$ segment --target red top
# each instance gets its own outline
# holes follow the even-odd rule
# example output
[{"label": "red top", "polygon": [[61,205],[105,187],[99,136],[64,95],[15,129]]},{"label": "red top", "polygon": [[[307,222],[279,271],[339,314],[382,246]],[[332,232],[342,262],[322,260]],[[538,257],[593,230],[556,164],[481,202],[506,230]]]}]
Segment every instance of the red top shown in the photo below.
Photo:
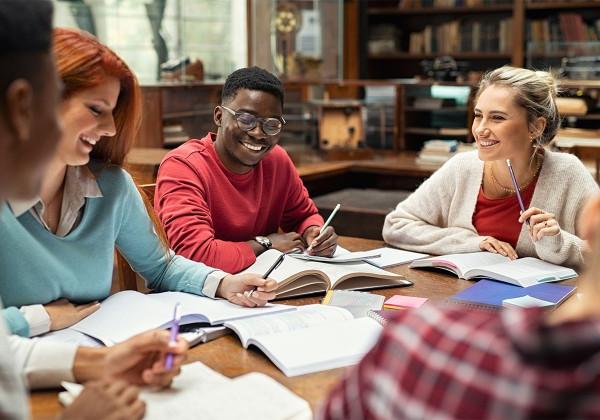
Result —
[{"label": "red top", "polygon": [[213,144],[215,135],[210,133],[201,140],[193,139],[168,154],[161,163],[158,175],[154,206],[165,228],[171,247],[176,253],[188,258],[231,273],[239,272],[255,262],[255,254],[247,241],[258,235],[267,235],[277,232],[279,228],[287,232],[294,231],[301,233],[310,225],[323,226],[323,220],[311,199],[287,153],[279,146],[274,147],[259,163],[255,168],[244,174],[237,174],[228,170],[219,159]]},{"label": "red top", "polygon": [[551,325],[546,319],[546,312],[539,309],[507,309],[501,312],[452,309],[426,305],[418,309],[400,311],[383,331],[376,346],[334,387],[317,419],[425,419],[438,418],[473,419],[600,418],[600,321],[596,316]]},{"label": "red top", "polygon": [[[491,236],[501,241],[509,243],[515,249],[523,225],[517,221],[520,215],[520,208],[516,194],[504,198],[492,199],[487,197],[483,191],[483,188],[480,188],[473,217],[473,224],[480,236]],[[537,180],[537,178],[521,191],[521,195],[525,209],[529,208]]]}]

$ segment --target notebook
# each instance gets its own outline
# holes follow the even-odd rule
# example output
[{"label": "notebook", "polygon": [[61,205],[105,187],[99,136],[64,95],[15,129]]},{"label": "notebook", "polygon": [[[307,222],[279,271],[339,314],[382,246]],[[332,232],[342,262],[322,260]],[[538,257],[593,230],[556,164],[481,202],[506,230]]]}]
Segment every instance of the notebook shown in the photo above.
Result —
[{"label": "notebook", "polygon": [[[355,262],[331,264],[317,261],[304,261],[287,255],[283,261],[269,276],[278,282],[279,286],[276,292],[278,298],[284,298],[322,292],[331,289],[345,289],[349,290],[362,289],[370,289],[386,287],[408,286],[414,284],[400,275],[386,271],[372,265],[362,262]],[[273,264],[282,253],[278,250],[271,249],[258,256],[256,262],[241,273],[253,273],[263,275]]]},{"label": "notebook", "polygon": [[368,316],[368,311],[373,310],[381,310],[385,299],[385,296],[365,292],[346,290],[328,290],[322,301],[322,304],[327,305],[331,305],[344,308],[350,312],[355,318]]},{"label": "notebook", "polygon": [[356,364],[373,346],[377,340],[382,328],[380,324],[368,317],[354,318],[348,310],[334,306],[313,304],[298,307],[296,311],[279,313],[263,316],[229,321],[224,324],[236,333],[244,347],[255,346],[259,349],[287,376],[294,376]]},{"label": "notebook", "polygon": [[371,310],[368,312],[368,316],[375,320],[383,326],[387,325],[389,321],[400,313],[398,310],[390,309],[384,309],[382,310]]},{"label": "notebook", "polygon": [[365,261],[380,268],[386,268],[408,263],[417,259],[428,257],[430,255],[397,249],[389,247],[384,247],[369,251],[379,255],[379,257],[372,257]]},{"label": "notebook", "polygon": [[101,303],[101,308],[69,328],[95,338],[108,346],[121,342],[139,333],[156,328],[166,328],[171,322],[173,315],[173,308],[176,303],[181,303],[182,311],[181,325],[199,322],[205,322],[211,325],[218,325],[229,320],[262,315],[275,312],[296,310],[294,306],[269,304],[264,307],[247,308],[236,305],[225,300],[214,299],[181,292],[167,292],[152,294],[145,294],[130,290],[120,292],[110,296]]},{"label": "notebook", "polygon": [[446,255],[413,261],[410,265],[411,268],[436,268],[452,272],[460,278],[469,280],[481,278],[488,278],[525,287],[541,283],[558,281],[576,277],[577,273],[572,269],[549,263],[535,258],[529,257],[512,260],[501,255],[487,252],[470,253]]},{"label": "notebook", "polygon": [[501,308],[505,300],[528,296],[545,301],[550,302],[554,305],[559,305],[575,291],[575,286],[560,284],[543,283],[527,287],[522,287],[490,280],[483,279],[449,298],[450,302],[465,304],[475,307],[488,308]]},{"label": "notebook", "polygon": [[[148,420],[179,419],[177,420],[213,419],[236,420],[240,419],[257,420],[307,420],[312,418],[311,408],[307,402],[270,377],[260,373],[251,373],[230,379],[198,362],[182,366],[181,374],[174,379],[171,387],[166,389],[143,388],[140,392],[140,398],[146,402],[146,412],[144,418]],[[63,382],[64,392],[59,393],[59,401],[68,406],[83,389],[82,385],[67,382]],[[231,404],[233,398],[239,403]]]}]

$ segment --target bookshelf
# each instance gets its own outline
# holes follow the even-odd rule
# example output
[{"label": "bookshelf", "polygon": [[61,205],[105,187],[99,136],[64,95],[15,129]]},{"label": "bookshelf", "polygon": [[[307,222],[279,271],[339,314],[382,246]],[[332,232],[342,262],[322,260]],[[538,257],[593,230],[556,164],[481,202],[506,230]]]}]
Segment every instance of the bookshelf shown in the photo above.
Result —
[{"label": "bookshelf", "polygon": [[[430,60],[443,55],[449,55],[456,59],[466,70],[481,71],[507,64],[543,68],[560,66],[561,57],[581,55],[581,44],[565,48],[547,46],[550,41],[574,41],[578,43],[597,43],[590,53],[600,56],[600,1],[580,0],[562,1],[536,0],[370,0],[357,3],[362,18],[356,41],[359,46],[360,77],[374,79],[404,78],[422,74],[421,60]],[[562,28],[567,34],[560,34]]]}]

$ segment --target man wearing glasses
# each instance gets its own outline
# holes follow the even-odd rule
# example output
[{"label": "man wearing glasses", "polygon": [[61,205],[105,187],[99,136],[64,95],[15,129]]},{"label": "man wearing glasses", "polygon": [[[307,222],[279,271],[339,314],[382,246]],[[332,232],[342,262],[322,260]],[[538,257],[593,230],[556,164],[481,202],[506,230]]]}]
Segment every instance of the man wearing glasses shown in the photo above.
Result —
[{"label": "man wearing glasses", "polygon": [[[193,139],[168,154],[160,165],[155,198],[155,207],[166,230],[171,246],[178,254],[231,273],[236,273],[251,265],[259,254],[270,248],[286,252],[298,247],[304,249],[311,247],[310,253],[314,255],[332,256],[336,248],[337,236],[331,226],[319,234],[323,221],[286,152],[278,144],[281,132],[286,123],[283,114],[283,90],[281,82],[269,72],[257,67],[238,69],[228,77],[223,87],[221,104],[214,109],[214,121],[218,128],[216,134],[210,133],[200,140]],[[217,288],[219,279],[216,273],[211,280]]]}]

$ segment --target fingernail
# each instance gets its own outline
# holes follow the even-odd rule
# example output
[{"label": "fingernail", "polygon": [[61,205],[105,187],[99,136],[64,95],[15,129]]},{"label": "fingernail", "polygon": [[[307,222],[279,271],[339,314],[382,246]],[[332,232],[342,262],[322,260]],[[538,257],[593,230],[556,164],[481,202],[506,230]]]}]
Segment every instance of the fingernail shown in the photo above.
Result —
[{"label": "fingernail", "polygon": [[256,290],[260,292],[264,292],[266,290],[264,288],[260,287],[259,286]]}]

